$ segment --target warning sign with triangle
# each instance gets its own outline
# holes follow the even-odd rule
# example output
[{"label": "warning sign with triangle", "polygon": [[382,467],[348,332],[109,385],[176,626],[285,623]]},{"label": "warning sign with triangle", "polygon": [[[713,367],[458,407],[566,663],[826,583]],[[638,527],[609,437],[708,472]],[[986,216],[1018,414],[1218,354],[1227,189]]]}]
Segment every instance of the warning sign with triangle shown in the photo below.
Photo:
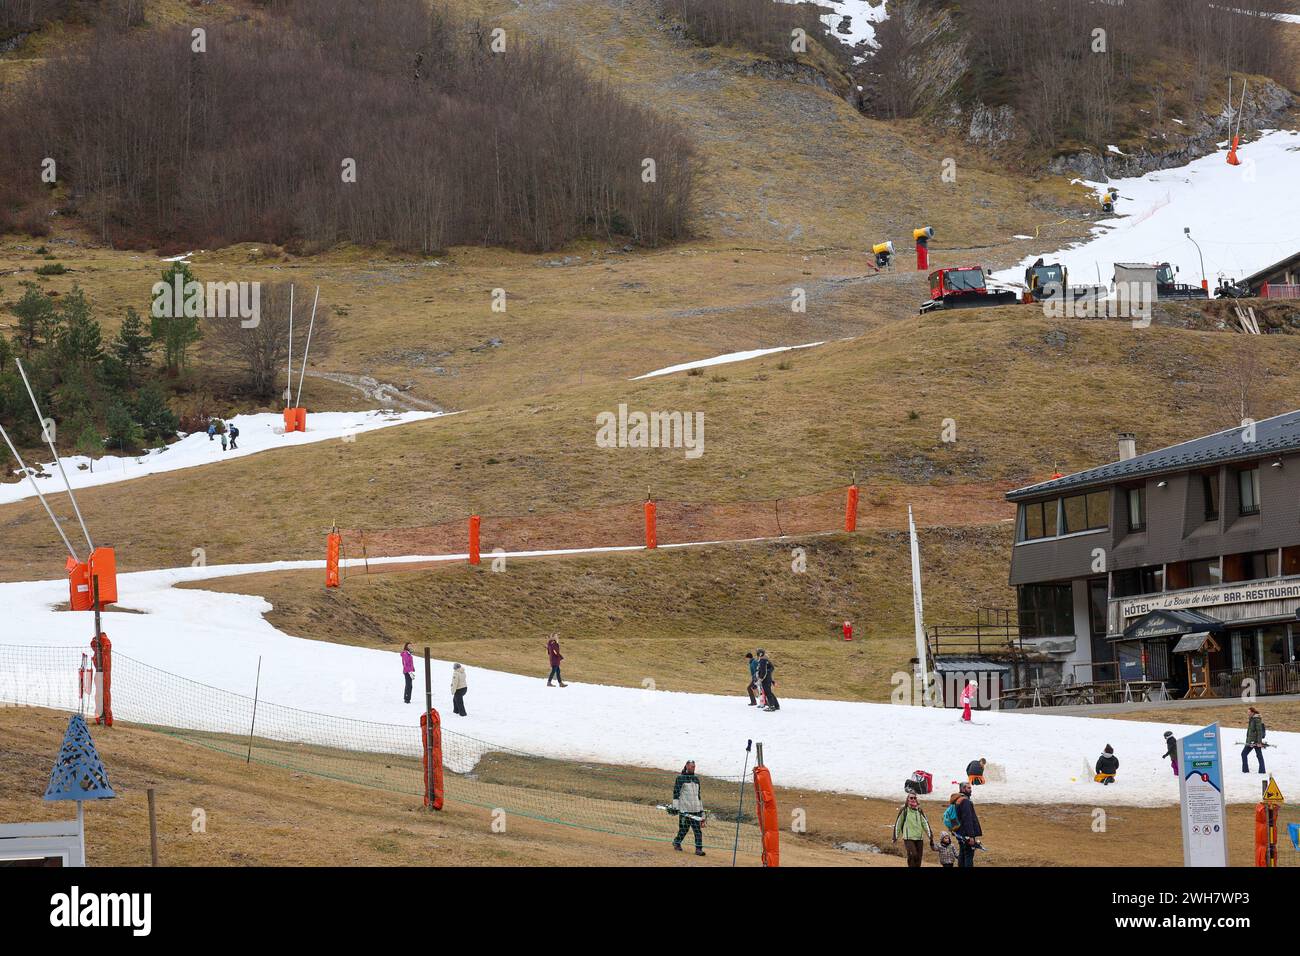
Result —
[{"label": "warning sign with triangle", "polygon": [[1281,804],[1285,802],[1283,795],[1274,778],[1270,775],[1269,779],[1264,791],[1263,798],[1264,802],[1272,804]]}]

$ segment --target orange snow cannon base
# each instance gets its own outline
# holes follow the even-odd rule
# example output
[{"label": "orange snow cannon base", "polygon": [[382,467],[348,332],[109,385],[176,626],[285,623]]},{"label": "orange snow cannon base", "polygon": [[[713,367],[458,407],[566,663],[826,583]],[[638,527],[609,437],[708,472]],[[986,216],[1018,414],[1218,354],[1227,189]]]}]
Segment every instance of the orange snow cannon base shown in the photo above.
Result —
[{"label": "orange snow cannon base", "polygon": [[657,524],[656,505],[653,500],[646,500],[644,504],[645,548],[654,550],[657,546]]},{"label": "orange snow cannon base", "polygon": [[[442,810],[444,803],[443,761],[442,756],[440,716],[436,710],[420,714],[420,719],[422,746],[422,763],[425,783],[424,806],[437,810]],[[430,745],[429,728],[430,713],[432,717],[432,745]],[[432,758],[432,773],[430,773],[430,758]]]},{"label": "orange snow cannon base", "polygon": [[331,531],[327,537],[326,587],[331,589],[340,587],[339,562],[341,536],[337,531]]}]

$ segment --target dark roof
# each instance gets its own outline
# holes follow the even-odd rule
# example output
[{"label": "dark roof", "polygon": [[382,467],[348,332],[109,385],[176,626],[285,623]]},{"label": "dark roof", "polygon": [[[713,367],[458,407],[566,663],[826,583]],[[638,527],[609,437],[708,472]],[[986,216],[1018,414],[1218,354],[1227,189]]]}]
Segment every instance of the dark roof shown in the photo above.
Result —
[{"label": "dark roof", "polygon": [[1252,286],[1261,282],[1273,273],[1300,261],[1300,251],[1258,271],[1242,280],[1242,284]]},{"label": "dark roof", "polygon": [[1005,496],[1013,501],[1073,490],[1093,488],[1136,478],[1185,471],[1233,461],[1254,459],[1286,451],[1300,451],[1300,409],[1257,422],[1255,426],[1255,442],[1242,441],[1243,428],[1237,427],[1143,454],[1127,460],[1113,462],[1091,469],[1013,490]]},{"label": "dark roof", "polygon": [[1130,624],[1116,639],[1127,639],[1155,637],[1166,637],[1200,632],[1221,633],[1225,628],[1224,622],[1198,611],[1189,609],[1158,609],[1147,613]]},{"label": "dark roof", "polygon": [[971,657],[957,657],[939,656],[934,659],[933,665],[935,671],[940,673],[961,672],[1010,672],[1010,666],[987,658]]}]

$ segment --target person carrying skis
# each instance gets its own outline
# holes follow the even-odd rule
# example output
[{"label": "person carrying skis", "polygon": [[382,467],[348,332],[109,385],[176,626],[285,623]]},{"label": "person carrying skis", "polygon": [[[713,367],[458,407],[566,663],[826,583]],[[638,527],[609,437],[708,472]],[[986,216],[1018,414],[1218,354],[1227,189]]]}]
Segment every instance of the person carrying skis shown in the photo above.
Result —
[{"label": "person carrying skis", "polygon": [[239,428],[232,423],[229,427],[230,439],[230,449],[234,450],[237,448],[236,441],[239,435]]},{"label": "person carrying skis", "polygon": [[1112,746],[1107,744],[1095,764],[1095,781],[1104,785],[1109,785],[1115,783],[1115,777],[1119,764],[1118,758],[1114,754]]},{"label": "person carrying skis", "polygon": [[977,683],[973,680],[969,680],[962,692],[961,697],[961,703],[963,708],[963,712],[960,719],[964,722],[971,722],[971,715],[972,701],[975,700],[977,692]]},{"label": "person carrying skis", "polygon": [[453,707],[454,713],[460,716],[468,716],[464,704],[464,699],[467,689],[466,672],[460,663],[453,663],[451,690],[453,698]]},{"label": "person carrying skis", "polygon": [[1263,751],[1266,730],[1262,716],[1256,708],[1252,706],[1248,708],[1248,722],[1246,732],[1246,743],[1241,753],[1242,767],[1242,773],[1248,773],[1248,756],[1253,748],[1257,759],[1258,771],[1261,775],[1266,773]]},{"label": "person carrying skis", "polygon": [[779,701],[773,689],[774,679],[774,664],[767,657],[764,649],[757,649],[758,666],[755,672],[767,705],[762,708],[769,713],[780,709]]},{"label": "person carrying skis", "polygon": [[1171,761],[1173,774],[1177,777],[1179,773],[1177,750],[1177,742],[1172,732],[1166,730],[1163,734],[1166,742],[1166,752],[1163,756]]},{"label": "person carrying skis", "polygon": [[558,639],[558,633],[553,633],[548,640],[546,647],[551,670],[548,677],[547,686],[553,686],[552,680],[558,681],[560,687],[567,686],[561,676],[560,666],[563,658],[560,652],[560,647]]},{"label": "person carrying skis", "polygon": [[905,846],[908,868],[921,867],[924,848],[923,841],[928,842],[931,850],[936,850],[934,839],[926,815],[919,805],[916,793],[909,793],[894,822],[892,842],[896,844],[901,831]]},{"label": "person carrying skis", "polygon": [[751,651],[744,654],[748,664],[749,679],[746,688],[749,699],[749,706],[757,706],[757,702],[755,694],[755,688],[757,685],[757,676],[758,662]]},{"label": "person carrying skis", "polygon": [[983,834],[971,796],[971,785],[967,783],[959,786],[959,798],[956,805],[958,822],[953,832],[958,842],[959,852],[959,860],[958,864],[960,868],[969,868],[974,866],[975,850],[982,847],[979,839]]},{"label": "person carrying skis", "polygon": [[968,777],[968,783],[975,785],[983,785],[985,782],[984,774],[987,763],[987,758],[980,758],[969,763],[966,769],[966,773]]},{"label": "person carrying skis", "polygon": [[696,763],[692,760],[688,760],[674,782],[673,799],[670,807],[679,815],[679,828],[672,845],[676,851],[682,851],[682,842],[689,829],[693,830],[695,842],[695,856],[705,856],[701,827],[705,812],[701,796],[700,781],[696,773]]},{"label": "person carrying skis", "polygon": [[404,680],[405,684],[404,695],[404,702],[408,704],[411,702],[411,698],[413,686],[413,680],[414,666],[410,643],[408,641],[401,652],[401,657]]}]

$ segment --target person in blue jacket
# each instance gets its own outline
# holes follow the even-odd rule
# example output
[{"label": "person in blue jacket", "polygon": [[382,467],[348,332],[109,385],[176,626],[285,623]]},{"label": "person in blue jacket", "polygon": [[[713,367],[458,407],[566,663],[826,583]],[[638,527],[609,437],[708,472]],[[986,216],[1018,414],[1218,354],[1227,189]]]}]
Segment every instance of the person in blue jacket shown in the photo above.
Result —
[{"label": "person in blue jacket", "polygon": [[757,706],[757,702],[755,694],[755,688],[757,680],[758,661],[754,657],[753,652],[747,652],[745,655],[748,665],[749,678],[746,689],[749,697],[749,706]]}]

